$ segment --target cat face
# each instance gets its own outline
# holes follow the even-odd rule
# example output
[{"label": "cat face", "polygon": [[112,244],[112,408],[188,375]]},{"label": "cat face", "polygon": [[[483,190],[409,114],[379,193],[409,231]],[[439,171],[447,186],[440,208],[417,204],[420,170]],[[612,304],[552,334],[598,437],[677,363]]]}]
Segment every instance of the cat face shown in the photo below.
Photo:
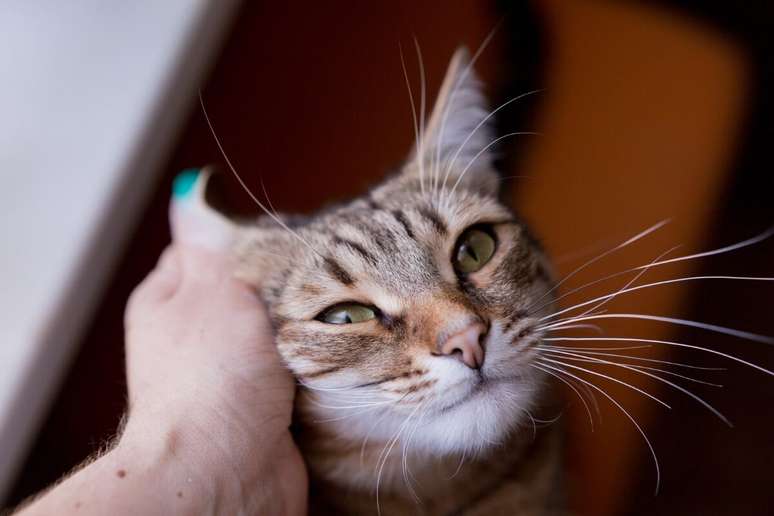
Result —
[{"label": "cat face", "polygon": [[538,318],[551,308],[551,281],[545,256],[519,220],[497,198],[497,179],[488,150],[492,137],[481,92],[463,50],[456,52],[430,120],[404,170],[361,198],[301,221],[288,219],[284,228],[268,220],[241,229],[237,252],[241,264],[240,275],[260,288],[273,318],[279,352],[301,385],[296,409],[307,424],[325,426],[341,439],[389,439],[411,427],[410,445],[438,453],[478,451],[497,441],[526,419],[541,385],[537,369],[529,367],[539,335],[533,330]]}]

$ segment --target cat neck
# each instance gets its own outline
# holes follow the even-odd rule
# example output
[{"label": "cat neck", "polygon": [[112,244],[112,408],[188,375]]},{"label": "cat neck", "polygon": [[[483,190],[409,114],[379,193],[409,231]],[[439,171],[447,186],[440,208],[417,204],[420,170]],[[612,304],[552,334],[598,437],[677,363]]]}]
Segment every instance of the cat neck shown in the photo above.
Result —
[{"label": "cat neck", "polygon": [[543,428],[525,428],[515,431],[502,443],[474,456],[455,454],[440,456],[420,451],[403,450],[403,442],[370,440],[363,446],[363,439],[347,439],[320,424],[306,425],[299,426],[299,441],[310,472],[311,482],[310,508],[318,514],[368,514],[376,512],[377,495],[382,514],[407,514],[416,512],[419,503],[423,513],[434,514],[450,513],[480,501],[505,486],[511,486],[510,497],[516,492],[541,501],[550,496],[557,482],[559,455],[558,424]]}]

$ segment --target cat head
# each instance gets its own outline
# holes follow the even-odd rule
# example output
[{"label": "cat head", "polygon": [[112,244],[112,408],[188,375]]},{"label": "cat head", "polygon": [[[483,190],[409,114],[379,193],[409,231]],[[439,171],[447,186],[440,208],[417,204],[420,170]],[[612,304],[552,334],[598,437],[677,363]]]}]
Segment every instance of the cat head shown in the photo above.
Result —
[{"label": "cat head", "polygon": [[535,328],[538,318],[550,309],[552,284],[545,255],[525,227],[498,198],[499,179],[492,166],[493,131],[480,84],[470,66],[467,51],[459,50],[452,60],[428,124],[419,129],[414,150],[400,172],[360,198],[306,218],[281,218],[281,224],[267,216],[256,224],[240,227],[237,249],[241,277],[259,288],[270,309],[280,354],[300,383],[297,412],[306,424],[324,426],[338,437],[362,441],[365,437],[389,439],[412,427],[410,445],[438,454],[478,451],[500,440],[526,419],[539,391],[542,376],[530,364],[539,335]]}]

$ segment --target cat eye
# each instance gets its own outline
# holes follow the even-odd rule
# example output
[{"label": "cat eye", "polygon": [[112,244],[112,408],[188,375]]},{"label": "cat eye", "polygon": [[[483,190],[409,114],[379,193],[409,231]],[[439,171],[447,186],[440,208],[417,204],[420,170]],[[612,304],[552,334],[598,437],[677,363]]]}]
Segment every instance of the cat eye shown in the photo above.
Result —
[{"label": "cat eye", "polygon": [[480,227],[474,227],[466,230],[459,238],[457,242],[453,257],[453,265],[458,272],[465,274],[473,273],[481,269],[491,259],[494,254],[496,246],[495,240],[491,233],[484,228]]},{"label": "cat eye", "polygon": [[323,322],[330,324],[349,324],[365,322],[376,318],[376,311],[374,308],[355,303],[343,303],[335,306],[324,311],[317,319]]}]

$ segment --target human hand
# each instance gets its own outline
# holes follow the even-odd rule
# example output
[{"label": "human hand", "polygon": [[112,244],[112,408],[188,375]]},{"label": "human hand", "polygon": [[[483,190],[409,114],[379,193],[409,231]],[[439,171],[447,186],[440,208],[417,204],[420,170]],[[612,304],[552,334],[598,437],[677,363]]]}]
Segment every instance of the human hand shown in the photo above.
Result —
[{"label": "human hand", "polygon": [[139,442],[154,442],[159,450],[173,453],[192,480],[208,486],[214,499],[227,501],[228,511],[219,506],[215,512],[278,514],[299,514],[306,511],[307,475],[303,460],[289,433],[295,383],[276,352],[266,309],[249,287],[234,278],[231,257],[224,251],[230,243],[231,224],[208,207],[203,199],[210,173],[187,171],[177,178],[170,215],[175,244],[165,251],[156,268],[134,292],[126,309],[126,341],[129,418],[121,443],[132,449]]},{"label": "human hand", "polygon": [[306,508],[307,477],[303,462],[289,432],[294,391],[293,379],[281,362],[274,346],[268,317],[264,306],[247,286],[232,277],[232,267],[227,255],[195,246],[176,244],[165,251],[156,268],[133,293],[126,312],[126,352],[129,395],[129,419],[119,446],[129,442],[135,448],[139,442],[148,443],[174,454],[193,481],[217,483],[210,487],[221,497],[237,504],[248,513],[301,514]]},{"label": "human hand", "polygon": [[129,401],[128,420],[116,446],[85,464],[46,493],[29,501],[20,509],[24,516],[43,514],[272,514],[305,514],[308,482],[305,465],[289,431],[295,384],[276,351],[266,308],[248,286],[233,277],[233,265],[227,251],[233,226],[203,203],[208,173],[182,173],[182,194],[177,185],[170,215],[175,243],[164,252],[157,266],[133,292],[125,313],[127,378]]}]

